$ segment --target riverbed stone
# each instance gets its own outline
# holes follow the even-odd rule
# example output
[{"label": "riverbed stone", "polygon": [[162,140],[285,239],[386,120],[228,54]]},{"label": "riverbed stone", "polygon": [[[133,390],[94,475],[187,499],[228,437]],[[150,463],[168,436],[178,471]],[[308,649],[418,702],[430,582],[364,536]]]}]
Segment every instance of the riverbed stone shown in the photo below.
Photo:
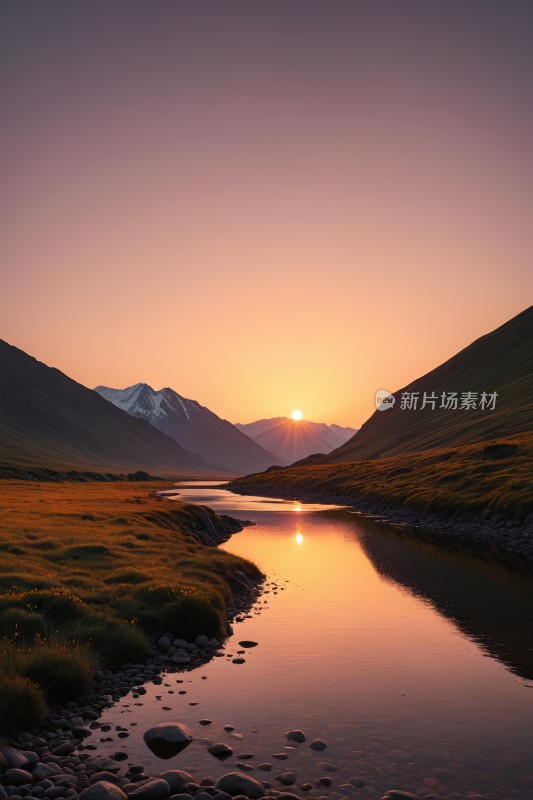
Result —
[{"label": "riverbed stone", "polygon": [[296,730],[291,730],[286,733],[286,739],[289,741],[293,741],[299,743],[304,743],[306,740],[305,734],[300,729],[294,729]]},{"label": "riverbed stone", "polygon": [[219,779],[215,785],[216,789],[226,792],[233,797],[240,795],[256,800],[265,796],[265,788],[256,780],[250,776],[234,772],[225,774]]},{"label": "riverbed stone", "polygon": [[19,786],[33,783],[33,778],[31,773],[25,770],[18,768],[10,768],[2,775],[2,780],[5,785],[14,786]]},{"label": "riverbed stone", "polygon": [[16,749],[8,747],[0,747],[0,754],[2,754],[8,768],[13,768],[24,769],[27,765],[27,760],[23,753]]},{"label": "riverbed stone", "polygon": [[214,743],[207,748],[207,749],[210,754],[217,758],[221,759],[230,757],[233,753],[233,749],[228,745],[224,743]]},{"label": "riverbed stone", "polygon": [[126,794],[119,787],[112,783],[106,782],[99,782],[81,791],[79,796],[79,800],[126,800]]},{"label": "riverbed stone", "polygon": [[162,800],[170,795],[170,787],[168,782],[161,778],[151,778],[127,795],[132,800]]},{"label": "riverbed stone", "polygon": [[292,772],[286,772],[277,776],[277,780],[283,785],[288,786],[294,785],[296,781],[296,773]]},{"label": "riverbed stone", "polygon": [[155,773],[155,777],[163,779],[169,786],[171,794],[182,793],[186,785],[192,783],[193,779],[189,773],[179,770],[168,770]]},{"label": "riverbed stone", "polygon": [[310,748],[314,750],[315,751],[322,751],[326,750],[328,745],[327,744],[324,740],[320,739],[314,739],[310,744]]},{"label": "riverbed stone", "polygon": [[192,733],[188,727],[181,723],[160,723],[145,731],[143,737],[145,742],[151,751],[159,757],[165,759],[170,758],[183,750],[192,742],[193,738]]},{"label": "riverbed stone", "polygon": [[89,778],[89,783],[92,784],[102,781],[104,781],[116,784],[118,779],[116,775],[108,771],[94,772]]}]

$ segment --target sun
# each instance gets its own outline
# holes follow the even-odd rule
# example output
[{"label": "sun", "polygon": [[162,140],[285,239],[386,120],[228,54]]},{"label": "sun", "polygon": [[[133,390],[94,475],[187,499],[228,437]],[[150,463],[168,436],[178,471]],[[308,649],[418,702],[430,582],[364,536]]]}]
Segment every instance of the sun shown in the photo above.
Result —
[{"label": "sun", "polygon": [[292,414],[292,418],[294,421],[298,421],[302,420],[303,416],[303,414],[301,410],[295,409],[297,410],[293,410]]}]

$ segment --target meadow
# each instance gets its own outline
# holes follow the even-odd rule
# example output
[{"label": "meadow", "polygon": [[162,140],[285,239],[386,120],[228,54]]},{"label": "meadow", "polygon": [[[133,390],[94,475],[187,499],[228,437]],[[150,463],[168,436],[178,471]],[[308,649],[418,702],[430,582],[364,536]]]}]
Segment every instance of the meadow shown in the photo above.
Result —
[{"label": "meadow", "polygon": [[68,701],[89,687],[94,669],[142,659],[152,639],[168,630],[189,641],[200,633],[222,637],[226,631],[226,604],[240,584],[236,571],[255,581],[263,577],[255,564],[200,542],[194,532],[208,525],[213,529],[221,521],[209,509],[159,497],[153,493],[173,486],[165,483],[41,483],[7,480],[0,483],[0,724],[6,729],[42,722],[46,716],[49,702]]}]

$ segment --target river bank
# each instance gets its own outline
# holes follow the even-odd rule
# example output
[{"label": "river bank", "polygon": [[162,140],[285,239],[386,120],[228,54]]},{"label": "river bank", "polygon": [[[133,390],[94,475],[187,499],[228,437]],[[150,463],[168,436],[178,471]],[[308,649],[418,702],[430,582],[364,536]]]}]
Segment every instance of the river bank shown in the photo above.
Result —
[{"label": "river bank", "polygon": [[467,515],[451,517],[443,513],[422,513],[378,501],[373,501],[366,497],[355,498],[348,495],[331,494],[317,490],[295,494],[283,490],[282,485],[278,489],[259,485],[247,484],[246,490],[237,483],[222,484],[236,494],[249,495],[261,495],[303,503],[319,503],[340,505],[363,517],[401,529],[407,529],[411,535],[446,544],[451,539],[468,547],[474,545],[506,560],[513,556],[526,559],[529,564],[533,564],[533,519],[524,525],[515,525],[506,521],[492,522]]},{"label": "river bank", "polygon": [[273,468],[262,473],[233,480],[226,485],[232,492],[294,499],[307,502],[340,503],[359,513],[397,525],[408,526],[433,537],[453,537],[485,546],[496,552],[517,554],[533,562],[533,509],[531,473],[533,454],[533,435],[529,433],[471,445],[353,462],[325,464],[313,463],[313,456],[305,463],[285,468]]}]

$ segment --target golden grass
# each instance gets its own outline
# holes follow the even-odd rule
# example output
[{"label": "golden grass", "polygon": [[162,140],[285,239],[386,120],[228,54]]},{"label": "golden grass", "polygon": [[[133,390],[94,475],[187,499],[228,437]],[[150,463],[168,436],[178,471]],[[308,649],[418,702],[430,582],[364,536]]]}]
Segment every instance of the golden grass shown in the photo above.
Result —
[{"label": "golden grass", "polygon": [[453,448],[435,449],[422,452],[377,459],[277,469],[231,481],[230,488],[239,492],[277,494],[282,497],[305,495],[326,498],[363,499],[428,513],[481,516],[496,520],[511,519],[521,523],[533,510],[533,478],[531,468],[533,461],[533,432],[505,437],[498,440]]},{"label": "golden grass", "polygon": [[[136,483],[40,483],[0,480],[0,711],[13,708],[12,697],[28,679],[51,699],[57,700],[62,684],[69,697],[86,686],[87,671],[97,665],[114,664],[141,658],[148,645],[147,635],[157,635],[167,631],[188,639],[200,633],[220,635],[224,634],[226,605],[236,585],[235,572],[239,570],[255,580],[262,575],[255,565],[219,549],[202,545],[185,531],[199,527],[207,511],[201,507],[156,497],[151,494],[172,484]],[[63,680],[60,685],[52,680],[54,674],[77,674],[73,684]]]}]

